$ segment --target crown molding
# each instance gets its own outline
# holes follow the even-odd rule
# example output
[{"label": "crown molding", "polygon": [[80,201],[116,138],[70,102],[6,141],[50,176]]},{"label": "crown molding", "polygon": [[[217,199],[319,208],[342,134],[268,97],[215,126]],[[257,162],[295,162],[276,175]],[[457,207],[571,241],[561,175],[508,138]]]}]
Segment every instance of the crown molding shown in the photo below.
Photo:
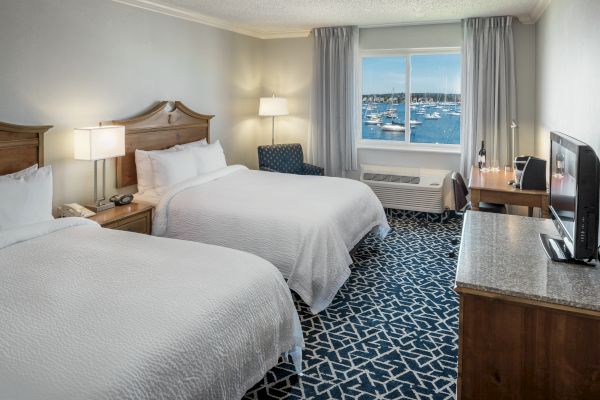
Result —
[{"label": "crown molding", "polygon": [[519,16],[519,20],[524,24],[535,24],[539,19],[550,4],[552,0],[538,0],[537,3],[529,13],[529,14],[523,16]]},{"label": "crown molding", "polygon": [[[163,4],[153,0],[111,0],[114,2],[173,17],[210,26],[217,28],[260,39],[304,38],[310,35],[312,29],[305,29],[278,31],[268,31],[260,30],[241,24],[237,24],[218,18],[213,17],[200,13],[187,11],[187,10]],[[524,24],[533,24],[537,22],[551,2],[551,0],[538,0],[536,4],[529,13],[518,17],[520,22]],[[360,25],[359,28],[378,28],[421,25],[443,24],[456,23],[461,20],[444,20],[442,21],[428,21],[410,22],[386,24]]]},{"label": "crown molding", "polygon": [[380,28],[390,28],[399,27],[414,26],[433,25],[454,24],[462,22],[460,19],[453,19],[451,20],[444,20],[422,21],[415,21],[395,23],[379,24],[358,25],[359,29]]},{"label": "crown molding", "polygon": [[246,26],[232,23],[222,19],[216,18],[199,13],[187,11],[183,9],[165,5],[151,0],[111,0],[114,2],[173,17],[210,26],[261,39],[270,39],[289,38],[306,37],[311,33],[311,29],[290,31],[265,31],[253,29]]}]

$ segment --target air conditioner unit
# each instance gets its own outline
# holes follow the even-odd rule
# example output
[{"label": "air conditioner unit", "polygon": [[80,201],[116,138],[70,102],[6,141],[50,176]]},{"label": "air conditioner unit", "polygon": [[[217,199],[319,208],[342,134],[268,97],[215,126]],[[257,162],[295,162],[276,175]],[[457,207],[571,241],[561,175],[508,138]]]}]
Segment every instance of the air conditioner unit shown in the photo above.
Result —
[{"label": "air conditioner unit", "polygon": [[360,180],[369,186],[377,196],[385,208],[389,208],[442,214],[447,209],[445,198],[447,193],[445,181],[451,171],[443,170],[369,165],[361,165],[361,171]]}]

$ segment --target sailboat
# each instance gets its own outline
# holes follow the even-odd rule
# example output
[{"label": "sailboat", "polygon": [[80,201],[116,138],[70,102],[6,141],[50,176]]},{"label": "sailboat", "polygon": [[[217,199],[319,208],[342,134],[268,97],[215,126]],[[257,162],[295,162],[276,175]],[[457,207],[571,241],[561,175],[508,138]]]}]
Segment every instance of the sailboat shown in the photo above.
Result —
[{"label": "sailboat", "polygon": [[385,131],[400,132],[405,131],[405,127],[401,125],[392,123],[388,123],[390,124],[383,124],[381,127],[381,129]]},{"label": "sailboat", "polygon": [[441,116],[438,112],[434,112],[431,114],[427,114],[425,115],[425,119],[432,120],[436,120],[441,118]]}]

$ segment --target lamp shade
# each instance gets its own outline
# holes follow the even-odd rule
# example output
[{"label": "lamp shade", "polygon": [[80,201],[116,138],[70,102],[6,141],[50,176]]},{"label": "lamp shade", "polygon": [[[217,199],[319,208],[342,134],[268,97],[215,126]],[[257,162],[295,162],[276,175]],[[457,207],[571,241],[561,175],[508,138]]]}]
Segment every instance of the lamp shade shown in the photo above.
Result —
[{"label": "lamp shade", "polygon": [[78,160],[98,160],[122,156],[125,155],[125,126],[99,126],[101,127],[81,128],[74,129],[74,158]]},{"label": "lamp shade", "polygon": [[260,98],[259,112],[259,116],[280,116],[289,114],[288,109],[287,99],[280,97],[276,97],[264,97]]}]

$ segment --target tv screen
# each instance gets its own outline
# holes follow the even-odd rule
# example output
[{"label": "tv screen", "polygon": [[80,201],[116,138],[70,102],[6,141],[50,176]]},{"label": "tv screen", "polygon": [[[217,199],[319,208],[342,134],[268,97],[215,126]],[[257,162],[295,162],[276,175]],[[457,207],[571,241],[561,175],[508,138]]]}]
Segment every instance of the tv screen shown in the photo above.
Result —
[{"label": "tv screen", "polygon": [[551,148],[551,190],[550,205],[554,210],[555,216],[560,220],[571,242],[572,242],[575,235],[575,222],[576,208],[577,186],[577,155],[573,150],[566,147],[558,141],[552,141]]},{"label": "tv screen", "polygon": [[550,186],[549,207],[556,227],[564,242],[563,246],[571,258],[579,260],[595,258],[597,254],[598,238],[599,190],[599,162],[594,150],[588,145],[567,135],[557,132],[551,132],[550,161]]}]

